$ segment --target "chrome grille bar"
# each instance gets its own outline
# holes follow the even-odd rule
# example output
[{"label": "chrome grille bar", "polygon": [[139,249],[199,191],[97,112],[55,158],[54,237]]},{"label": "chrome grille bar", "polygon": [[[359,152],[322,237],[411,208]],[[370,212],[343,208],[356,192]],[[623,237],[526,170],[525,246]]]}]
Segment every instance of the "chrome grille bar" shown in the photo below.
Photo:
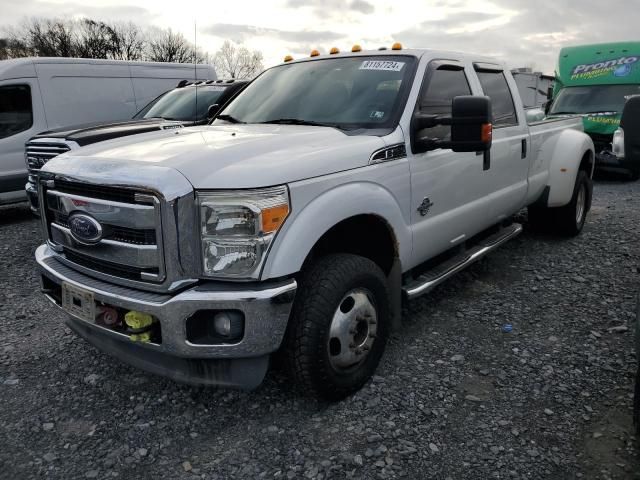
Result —
[{"label": "chrome grille bar", "polygon": [[28,168],[31,173],[35,173],[40,170],[45,163],[57,156],[70,150],[70,146],[62,141],[59,142],[49,141],[44,142],[36,140],[26,143],[26,157]]},{"label": "chrome grille bar", "polygon": [[[89,196],[96,187],[101,188],[101,193],[107,193],[106,197],[111,197],[109,188],[98,185],[86,184],[87,195],[69,192],[82,192],[85,184],[54,181],[44,192],[44,210],[46,217],[49,244],[68,262],[81,268],[85,271],[92,271],[105,275],[120,277],[141,282],[162,282],[166,276],[162,244],[162,237],[160,215],[160,202],[153,195],[131,192],[130,196],[115,195],[115,198],[130,198],[134,201],[141,201],[145,203],[130,203]],[[75,236],[69,223],[70,216],[80,213],[90,216],[99,223],[102,229],[102,236],[97,243],[89,244]],[[59,182],[62,186],[64,191],[57,190]]]}]

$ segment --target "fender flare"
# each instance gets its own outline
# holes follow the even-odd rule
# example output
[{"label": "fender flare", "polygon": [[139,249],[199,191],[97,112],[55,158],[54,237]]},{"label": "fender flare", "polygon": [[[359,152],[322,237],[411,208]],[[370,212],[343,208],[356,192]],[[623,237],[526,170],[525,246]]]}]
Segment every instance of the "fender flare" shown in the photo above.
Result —
[{"label": "fender flare", "polygon": [[321,237],[335,225],[352,217],[360,215],[374,215],[384,220],[391,229],[396,243],[401,264],[406,264],[410,260],[412,240],[411,229],[404,221],[404,215],[394,196],[387,190],[378,184],[367,182],[354,182],[340,185],[324,192],[303,207],[299,212],[295,212],[295,199],[292,206],[292,217],[287,220],[278,234],[269,252],[261,275],[261,279],[276,278],[294,274],[300,271],[306,258]]},{"label": "fender flare", "polygon": [[572,129],[568,129],[561,132],[553,150],[549,166],[549,173],[547,207],[560,207],[569,203],[573,195],[574,185],[583,159],[586,153],[591,156],[591,167],[588,173],[590,179],[593,175],[595,161],[593,140],[583,132]]}]

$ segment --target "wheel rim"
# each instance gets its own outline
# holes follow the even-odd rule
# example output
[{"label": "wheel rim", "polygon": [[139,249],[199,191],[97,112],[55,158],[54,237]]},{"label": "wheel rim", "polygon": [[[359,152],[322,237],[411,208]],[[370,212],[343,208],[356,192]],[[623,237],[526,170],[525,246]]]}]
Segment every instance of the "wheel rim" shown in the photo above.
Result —
[{"label": "wheel rim", "polygon": [[579,225],[582,221],[586,207],[586,193],[585,189],[584,184],[581,184],[578,191],[576,202],[576,223]]},{"label": "wheel rim", "polygon": [[331,323],[327,347],[330,365],[338,371],[351,369],[363,363],[369,354],[376,338],[378,323],[377,311],[371,299],[372,295],[366,289],[354,289],[344,296],[335,312]]}]

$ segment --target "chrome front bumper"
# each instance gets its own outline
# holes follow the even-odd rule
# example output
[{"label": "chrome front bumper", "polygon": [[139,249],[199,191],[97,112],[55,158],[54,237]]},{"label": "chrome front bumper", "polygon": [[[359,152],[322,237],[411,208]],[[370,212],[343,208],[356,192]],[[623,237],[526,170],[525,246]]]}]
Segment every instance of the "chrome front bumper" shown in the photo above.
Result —
[{"label": "chrome front bumper", "polygon": [[[284,336],[297,285],[294,279],[273,283],[253,284],[249,287],[239,283],[206,282],[176,294],[165,294],[142,291],[108,283],[78,272],[57,261],[55,253],[46,245],[41,245],[35,252],[42,276],[59,287],[63,282],[91,291],[96,301],[125,309],[143,312],[154,316],[159,320],[162,334],[162,344],[150,344],[134,342],[126,335],[70,315],[68,323],[73,330],[98,348],[142,369],[188,383],[254,388],[261,382],[268,365],[269,354],[278,349]],[[186,319],[199,310],[241,310],[245,317],[244,337],[235,344],[202,345],[190,343],[186,337]],[[60,306],[59,302],[45,284],[43,278],[43,291],[51,301]]]}]

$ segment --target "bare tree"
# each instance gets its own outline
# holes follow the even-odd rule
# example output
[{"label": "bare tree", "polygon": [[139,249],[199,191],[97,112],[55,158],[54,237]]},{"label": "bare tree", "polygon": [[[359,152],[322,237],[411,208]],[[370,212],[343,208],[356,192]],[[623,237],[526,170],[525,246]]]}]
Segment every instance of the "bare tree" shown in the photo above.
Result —
[{"label": "bare tree", "polygon": [[170,29],[162,30],[154,27],[149,33],[148,44],[148,51],[147,56],[150,61],[163,62],[172,62],[185,63],[192,62],[194,58],[193,46],[187,41],[183,34],[178,32],[174,32]]},{"label": "bare tree", "polygon": [[256,50],[251,51],[243,45],[237,45],[227,40],[216,54],[214,58],[215,67],[218,74],[232,78],[253,78],[264,68],[263,63],[263,56],[261,52]]},{"label": "bare tree", "polygon": [[86,58],[101,58],[99,59],[113,58],[117,55],[119,48],[119,39],[115,29],[111,26],[103,22],[99,22],[89,19],[84,19],[79,22],[76,39],[77,43],[76,49],[76,53],[79,57]]},{"label": "bare tree", "polygon": [[144,55],[145,43],[142,32],[138,26],[132,22],[117,24],[113,27],[115,31],[117,40],[117,50],[114,54],[114,59],[127,60],[142,60]]},{"label": "bare tree", "polygon": [[73,32],[73,23],[60,20],[45,20],[33,19],[24,25],[21,34],[16,34],[14,41],[27,45],[32,55],[38,56],[61,57],[73,57],[76,53],[76,48]]}]

